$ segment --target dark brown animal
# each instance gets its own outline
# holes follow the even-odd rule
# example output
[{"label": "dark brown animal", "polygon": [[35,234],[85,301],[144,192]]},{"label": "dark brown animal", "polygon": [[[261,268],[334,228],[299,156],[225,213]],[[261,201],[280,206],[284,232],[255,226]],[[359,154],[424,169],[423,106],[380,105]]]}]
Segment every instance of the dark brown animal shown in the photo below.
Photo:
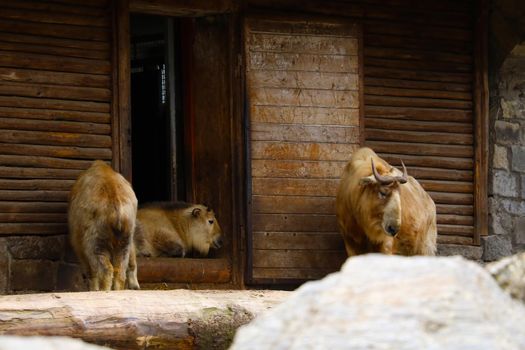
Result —
[{"label": "dark brown animal", "polygon": [[200,204],[192,204],[181,202],[162,202],[147,204],[139,209],[137,215],[137,226],[135,236],[135,241],[138,255],[155,257],[160,256],[184,256],[191,251],[195,251],[201,256],[207,256],[210,248],[219,248],[222,243],[222,231],[212,209]]},{"label": "dark brown animal", "polygon": [[119,290],[125,288],[125,281],[128,280],[128,287],[132,289],[139,289],[137,275],[133,242],[137,209],[137,199],[128,181],[102,161],[95,161],[90,168],[83,172],[76,181],[72,188],[70,195],[68,218],[70,242],[83,268],[89,279],[89,290]]},{"label": "dark brown animal", "polygon": [[344,170],[336,198],[336,213],[345,244],[346,249],[349,256],[373,252],[379,252],[389,254],[414,255],[435,255],[437,230],[436,221],[436,208],[432,199],[415,179],[408,175],[403,163],[403,173],[390,165],[369,148],[362,148],[355,152]]}]

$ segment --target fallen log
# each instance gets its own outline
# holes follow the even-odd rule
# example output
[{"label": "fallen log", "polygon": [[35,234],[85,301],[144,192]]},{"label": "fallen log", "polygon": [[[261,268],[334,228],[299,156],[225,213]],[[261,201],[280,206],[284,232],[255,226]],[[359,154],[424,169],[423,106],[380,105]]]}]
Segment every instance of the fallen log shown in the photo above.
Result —
[{"label": "fallen log", "polygon": [[71,350],[108,350],[109,348],[83,342],[82,340],[67,337],[53,336],[10,336],[0,336],[0,350],[60,350],[64,349]]},{"label": "fallen log", "polygon": [[0,297],[0,335],[28,335],[67,336],[82,339],[87,342],[119,349],[195,349],[226,349],[231,342],[236,329],[251,320],[256,315],[278,304],[288,296],[290,292],[280,291],[206,291],[172,290],[170,291],[122,291],[12,295]]}]

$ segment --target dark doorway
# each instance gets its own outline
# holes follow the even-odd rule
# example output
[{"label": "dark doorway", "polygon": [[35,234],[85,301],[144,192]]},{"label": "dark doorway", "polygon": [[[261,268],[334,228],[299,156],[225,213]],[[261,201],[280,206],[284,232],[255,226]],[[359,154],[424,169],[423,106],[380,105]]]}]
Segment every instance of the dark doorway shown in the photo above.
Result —
[{"label": "dark doorway", "polygon": [[180,95],[180,47],[179,22],[175,19],[160,16],[132,15],[130,20],[131,54],[131,110],[132,132],[132,178],[133,186],[140,203],[165,200],[184,200],[184,183],[182,158],[183,131],[182,105]]}]

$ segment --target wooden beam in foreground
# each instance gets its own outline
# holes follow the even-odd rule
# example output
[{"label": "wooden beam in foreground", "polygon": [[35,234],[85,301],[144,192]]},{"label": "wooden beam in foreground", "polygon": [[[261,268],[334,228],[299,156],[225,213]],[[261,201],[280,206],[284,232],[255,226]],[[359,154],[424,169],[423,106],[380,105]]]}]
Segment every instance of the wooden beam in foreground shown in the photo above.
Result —
[{"label": "wooden beam in foreground", "polygon": [[0,297],[0,335],[29,335],[66,336],[80,338],[88,342],[107,346],[117,349],[158,349],[227,348],[231,342],[236,329],[249,321],[256,315],[278,304],[288,296],[290,292],[280,291],[198,291],[182,290],[160,291],[127,291],[64,293],[13,295]]}]

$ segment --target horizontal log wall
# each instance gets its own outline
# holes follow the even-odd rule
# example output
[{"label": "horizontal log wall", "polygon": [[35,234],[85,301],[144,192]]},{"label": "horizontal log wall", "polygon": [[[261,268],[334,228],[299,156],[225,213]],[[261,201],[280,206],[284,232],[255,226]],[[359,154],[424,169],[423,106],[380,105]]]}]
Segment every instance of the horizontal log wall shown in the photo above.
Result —
[{"label": "horizontal log wall", "polygon": [[347,158],[358,146],[361,134],[360,127],[359,30],[357,26],[325,23],[275,21],[251,19],[246,24],[246,58],[250,129],[251,213],[252,248],[251,263],[252,280],[262,282],[266,281],[320,278],[329,272],[338,269],[345,258],[341,237],[338,233],[333,207],[338,178]]},{"label": "horizontal log wall", "polygon": [[[340,86],[356,83],[349,71],[353,61],[327,60],[326,56],[315,57],[315,49],[304,50],[308,57],[287,53],[301,49],[297,40],[268,41],[278,47],[287,47],[286,54],[257,40],[258,49],[273,49],[271,53],[259,52],[247,57],[248,71],[251,63],[271,64],[270,56],[277,64],[278,71],[250,72],[247,77],[281,89],[278,95],[261,89],[254,95],[256,99],[264,98],[265,102],[285,105],[294,100],[308,105],[300,109],[284,107],[261,108],[250,102],[250,117],[263,118],[265,125],[251,123],[251,157],[252,185],[253,276],[278,281],[320,277],[337,267],[334,262],[342,249],[333,217],[335,192],[343,167],[356,147],[352,142],[344,143],[343,139],[364,137],[364,144],[372,148],[394,166],[399,166],[401,158],[407,166],[409,174],[417,178],[436,202],[438,217],[438,243],[477,244],[479,236],[476,227],[474,200],[475,152],[473,76],[474,70],[474,5],[472,1],[432,0],[347,0],[343,1],[289,0],[248,0],[250,10],[259,17],[276,15],[307,19],[312,22],[333,16],[344,22],[362,24],[363,31],[364,97],[364,135],[351,134],[338,126],[357,122],[359,115],[343,105],[354,100],[354,95]],[[330,97],[315,90],[301,91],[300,96],[294,96],[282,88],[291,81],[297,82],[296,70],[302,70],[310,62],[319,70],[300,77],[305,87],[335,90]],[[337,111],[327,108],[330,103],[338,104],[346,97]],[[348,72],[344,81],[335,81],[334,76]],[[293,231],[285,241],[279,231]],[[302,137],[314,140],[317,144],[303,143]],[[325,250],[332,250],[335,254],[325,255]]]},{"label": "horizontal log wall", "polygon": [[[351,23],[363,23],[364,103],[365,145],[370,146],[390,163],[398,167],[402,158],[411,174],[418,179],[436,202],[438,214],[438,243],[477,244],[479,232],[475,229],[474,178],[475,135],[473,82],[474,70],[474,3],[469,0],[455,1],[363,0],[330,1],[266,0],[248,0],[252,12],[265,11],[281,14],[285,11],[292,16],[314,19],[320,16],[336,16]],[[341,173],[337,163],[348,161],[351,150],[338,147],[322,147],[322,157],[333,156],[323,168],[312,170],[301,157],[306,180],[278,184],[274,181],[255,181],[254,188],[266,187],[275,193],[282,191],[290,195],[293,187],[304,188],[326,195],[336,190],[332,185],[319,183],[318,178],[330,172],[336,178]],[[277,166],[270,168],[269,162],[259,163],[258,175],[263,171],[282,177],[292,166],[285,160],[288,155],[297,156],[303,149],[312,151],[310,147],[295,143],[291,145],[274,145],[271,153],[261,145],[253,145],[251,152],[256,157],[273,154]],[[322,123],[318,123],[321,134],[330,132]],[[324,205],[328,213],[332,213],[333,201]],[[330,137],[337,139],[337,133],[330,133]],[[338,118],[353,118],[348,114]],[[266,78],[278,81],[280,77]],[[255,207],[262,202],[254,200]]]},{"label": "horizontal log wall", "polygon": [[390,0],[378,7],[373,0],[361,5],[369,14],[364,29],[365,138],[366,143],[393,165],[400,166],[400,158],[406,163],[409,173],[418,179],[437,204],[438,218],[438,242],[469,244],[475,243],[474,214],[474,119],[473,114],[474,102],[472,82],[474,67],[473,44],[473,4],[469,1],[423,1],[417,4],[404,0]]},{"label": "horizontal log wall", "polygon": [[0,235],[19,234],[66,234],[67,202],[69,190],[77,176],[95,159],[112,160],[111,124],[112,72],[111,56],[112,18],[108,0],[67,0],[51,2],[32,0],[9,1],[0,0],[0,121],[0,224]]}]

